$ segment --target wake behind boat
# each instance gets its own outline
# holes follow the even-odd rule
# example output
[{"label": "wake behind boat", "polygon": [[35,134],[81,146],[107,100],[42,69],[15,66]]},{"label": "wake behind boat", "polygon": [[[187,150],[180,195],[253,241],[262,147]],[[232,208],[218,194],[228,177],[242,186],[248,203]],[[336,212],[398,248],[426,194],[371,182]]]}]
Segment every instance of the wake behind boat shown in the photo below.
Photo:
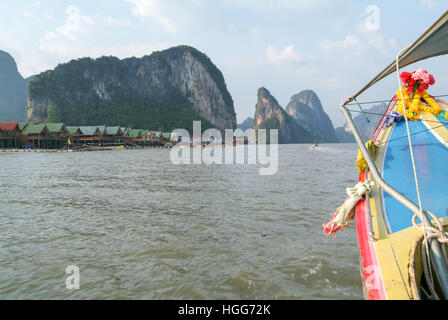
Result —
[{"label": "wake behind boat", "polygon": [[[415,42],[397,55],[397,59],[361,90],[340,106],[360,148],[356,166],[360,169],[359,182],[354,188],[347,188],[348,197],[342,206],[334,213],[331,221],[323,226],[326,234],[333,234],[349,225],[349,220],[356,215],[356,220],[364,294],[367,299],[448,299],[448,197],[448,180],[448,104],[429,95],[426,90],[435,83],[435,78],[424,70],[400,73],[400,69],[421,60],[448,53],[448,11]],[[364,142],[346,106],[359,105],[356,99],[360,94],[394,71],[398,74],[399,88],[381,119],[371,141]]]}]

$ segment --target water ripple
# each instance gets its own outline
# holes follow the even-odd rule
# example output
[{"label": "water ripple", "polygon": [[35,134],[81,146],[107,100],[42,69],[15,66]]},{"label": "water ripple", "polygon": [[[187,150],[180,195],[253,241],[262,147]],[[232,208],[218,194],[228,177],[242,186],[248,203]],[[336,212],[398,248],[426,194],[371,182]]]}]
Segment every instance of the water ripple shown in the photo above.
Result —
[{"label": "water ripple", "polygon": [[[176,166],[169,162],[169,150],[158,149],[89,153],[2,153],[0,159],[0,193],[2,197],[0,208],[0,298],[9,299],[342,299],[362,299],[362,292],[355,232],[353,226],[333,239],[323,236],[322,225],[345,198],[345,188],[356,184],[356,171],[353,165],[357,150],[353,144],[323,145],[317,152],[304,145],[280,145],[279,171],[276,176],[258,176],[258,165]],[[81,289],[73,291],[65,289],[65,269],[69,264],[78,266],[81,273]]]}]

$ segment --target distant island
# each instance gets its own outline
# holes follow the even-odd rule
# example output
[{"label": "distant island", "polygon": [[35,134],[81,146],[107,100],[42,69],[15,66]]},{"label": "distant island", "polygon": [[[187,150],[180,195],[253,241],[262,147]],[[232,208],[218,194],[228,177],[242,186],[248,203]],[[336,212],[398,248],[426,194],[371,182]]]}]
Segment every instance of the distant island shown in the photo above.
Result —
[{"label": "distant island", "polygon": [[30,79],[24,79],[18,71],[16,63],[12,56],[8,53],[0,50],[0,122],[15,121],[24,121],[26,116],[27,90],[28,83]]},{"label": "distant island", "polygon": [[[381,104],[375,105],[369,108],[363,108],[363,112],[356,106],[349,106],[352,111],[353,115],[353,119],[361,135],[366,141],[371,139],[372,136],[380,119],[387,108],[387,104],[383,103]],[[345,124],[344,126],[336,128],[336,133],[337,137],[341,143],[355,143],[354,135],[346,130],[347,125]]]},{"label": "distant island", "polygon": [[339,142],[337,137],[331,120],[325,112],[317,95],[314,91],[310,90],[303,91],[291,97],[291,99],[285,111],[278,102],[265,87],[258,89],[253,128],[256,129],[279,129],[279,143],[311,143],[316,140],[322,143],[335,143]]},{"label": "distant island", "polygon": [[140,58],[119,59],[114,57],[102,57],[97,59],[85,58],[74,60],[38,75],[29,84],[27,112],[28,122],[63,122],[69,125],[93,125],[104,123],[113,126],[140,127],[156,130],[169,131],[179,128],[191,129],[193,120],[201,120],[204,128],[213,127],[223,130],[227,128],[236,128],[236,117],[232,98],[226,87],[225,81],[221,72],[206,55],[189,46],[178,46]]}]

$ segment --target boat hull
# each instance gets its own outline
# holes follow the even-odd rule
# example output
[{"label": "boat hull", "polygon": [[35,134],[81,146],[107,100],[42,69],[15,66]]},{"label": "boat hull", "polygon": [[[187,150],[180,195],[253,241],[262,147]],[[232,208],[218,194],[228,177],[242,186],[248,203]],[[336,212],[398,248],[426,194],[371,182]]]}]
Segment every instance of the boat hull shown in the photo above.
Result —
[{"label": "boat hull", "polygon": [[[374,186],[370,194],[358,203],[356,209],[356,219],[361,271],[365,298],[371,300],[400,299],[421,299],[420,290],[422,271],[420,245],[423,238],[423,233],[412,224],[412,212],[387,194],[378,186]],[[448,173],[447,169],[429,160],[425,155],[437,155],[442,158],[448,157],[448,130],[442,119],[429,114],[423,114],[422,120],[409,122],[413,141],[415,141],[414,152],[417,148],[416,162],[418,166],[417,173],[426,189],[422,191],[423,197],[422,202],[425,209],[429,207],[438,217],[444,225],[448,222],[448,203],[445,199],[448,192],[448,184],[437,181],[441,177],[446,177]],[[404,122],[383,128],[384,116],[372,138],[379,149],[375,161],[376,165],[386,182],[418,204],[408,143],[406,134],[402,135]],[[359,181],[373,180],[368,170],[359,175]],[[397,100],[393,99],[386,113],[396,108]],[[446,103],[439,101],[442,106],[446,107]],[[422,130],[423,123],[428,130]]]}]

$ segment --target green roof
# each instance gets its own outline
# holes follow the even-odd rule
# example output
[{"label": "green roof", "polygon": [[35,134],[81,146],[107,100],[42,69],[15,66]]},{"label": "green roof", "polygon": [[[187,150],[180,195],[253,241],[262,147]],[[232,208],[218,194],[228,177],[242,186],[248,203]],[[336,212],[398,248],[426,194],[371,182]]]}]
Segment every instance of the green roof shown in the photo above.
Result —
[{"label": "green roof", "polygon": [[44,124],[30,124],[24,129],[24,133],[29,134],[39,134],[46,130],[48,130],[47,126]]},{"label": "green roof", "polygon": [[56,133],[67,132],[67,130],[64,124],[65,123],[47,123],[46,125],[50,133]]},{"label": "green roof", "polygon": [[130,129],[128,132],[129,136],[132,137],[138,137],[139,135],[140,133],[141,135],[142,130],[140,129]]},{"label": "green roof", "polygon": [[72,135],[76,134],[78,130],[79,130],[82,135],[83,133],[81,129],[80,131],[80,127],[74,126],[70,126],[66,127],[68,131],[68,133]]},{"label": "green roof", "polygon": [[171,132],[162,132],[161,134],[162,138],[169,139],[170,139],[171,135]]},{"label": "green roof", "polygon": [[117,135],[122,134],[122,131],[120,127],[106,127],[107,136],[108,135]]},{"label": "green roof", "polygon": [[106,126],[102,125],[97,127],[99,128],[98,129],[100,130],[101,134],[105,134],[107,133]]},{"label": "green roof", "polygon": [[29,123],[23,122],[19,122],[19,128],[22,132],[24,129],[28,124]]},{"label": "green roof", "polygon": [[82,131],[83,135],[90,136],[91,136],[95,135],[98,128],[97,126],[81,126],[78,128]]}]

